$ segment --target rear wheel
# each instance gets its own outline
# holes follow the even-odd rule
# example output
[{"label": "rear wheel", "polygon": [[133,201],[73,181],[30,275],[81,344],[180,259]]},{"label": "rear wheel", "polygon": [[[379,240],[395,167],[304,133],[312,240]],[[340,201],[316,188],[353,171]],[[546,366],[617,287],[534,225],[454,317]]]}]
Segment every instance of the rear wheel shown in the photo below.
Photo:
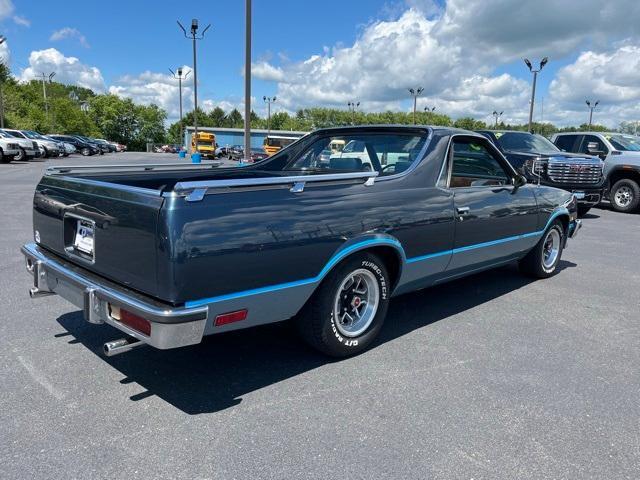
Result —
[{"label": "rear wheel", "polygon": [[388,307],[390,279],[384,264],[377,256],[363,252],[348,259],[328,274],[312,297],[295,319],[298,331],[309,344],[321,352],[334,357],[344,357],[356,354],[367,348],[377,336],[384,322]]},{"label": "rear wheel", "polygon": [[524,258],[519,261],[519,266],[521,271],[526,274],[536,278],[547,278],[553,275],[557,272],[557,267],[560,261],[563,249],[565,232],[563,224],[557,219],[545,232],[540,240],[536,245]]},{"label": "rear wheel", "polygon": [[637,208],[640,202],[640,187],[637,182],[631,179],[622,179],[615,183],[609,194],[609,198],[612,206],[616,211],[623,212],[632,212]]}]

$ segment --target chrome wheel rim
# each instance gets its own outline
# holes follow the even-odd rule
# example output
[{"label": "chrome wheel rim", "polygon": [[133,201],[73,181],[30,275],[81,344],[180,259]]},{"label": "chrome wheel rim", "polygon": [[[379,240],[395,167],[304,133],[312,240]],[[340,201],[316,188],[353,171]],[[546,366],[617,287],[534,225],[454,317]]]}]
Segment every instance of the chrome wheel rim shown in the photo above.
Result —
[{"label": "chrome wheel rim", "polygon": [[551,269],[556,262],[559,254],[561,239],[560,234],[556,228],[550,230],[545,238],[543,246],[543,266],[547,269]]},{"label": "chrome wheel rim", "polygon": [[371,271],[364,269],[359,269],[350,273],[341,283],[337,291],[334,302],[334,317],[337,330],[345,337],[355,337],[360,335],[368,329],[376,314],[378,308],[380,291],[377,279]]},{"label": "chrome wheel rim", "polygon": [[614,198],[617,205],[621,207],[626,207],[631,203],[633,195],[631,188],[626,186],[622,186],[617,189]]}]

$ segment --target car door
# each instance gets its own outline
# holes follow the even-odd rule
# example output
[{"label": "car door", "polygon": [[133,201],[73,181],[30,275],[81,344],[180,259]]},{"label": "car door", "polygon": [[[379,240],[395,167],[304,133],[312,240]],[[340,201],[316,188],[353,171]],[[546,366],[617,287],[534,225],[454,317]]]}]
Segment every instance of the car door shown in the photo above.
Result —
[{"label": "car door", "polygon": [[537,204],[533,185],[515,186],[517,173],[488,139],[471,136],[457,135],[452,138],[449,149],[447,187],[453,193],[455,222],[454,245],[453,253],[447,272],[450,276],[517,258],[531,246],[533,239],[529,234],[537,230],[538,217]]}]

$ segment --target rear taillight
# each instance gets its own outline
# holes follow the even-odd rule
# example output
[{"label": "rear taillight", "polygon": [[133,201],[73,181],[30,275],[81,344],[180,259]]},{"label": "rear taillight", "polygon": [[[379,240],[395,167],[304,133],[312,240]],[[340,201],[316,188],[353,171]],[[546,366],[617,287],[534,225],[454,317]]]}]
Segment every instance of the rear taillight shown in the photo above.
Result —
[{"label": "rear taillight", "polygon": [[143,318],[117,306],[109,305],[110,316],[115,320],[147,336],[151,336],[151,325],[149,321]]},{"label": "rear taillight", "polygon": [[237,311],[231,312],[219,315],[215,319],[215,326],[220,326],[240,321],[247,319],[248,310],[246,309]]}]

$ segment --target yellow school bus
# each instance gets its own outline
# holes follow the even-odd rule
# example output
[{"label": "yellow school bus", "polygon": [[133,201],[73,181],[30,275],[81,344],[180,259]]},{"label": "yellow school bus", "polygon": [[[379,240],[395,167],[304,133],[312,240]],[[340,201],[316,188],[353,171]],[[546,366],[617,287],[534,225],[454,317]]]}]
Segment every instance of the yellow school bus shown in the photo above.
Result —
[{"label": "yellow school bus", "polygon": [[192,135],[191,147],[192,153],[198,152],[202,154],[202,156],[207,157],[212,159],[215,157],[216,143],[216,138],[215,134],[209,132],[197,131],[197,146],[196,143],[196,139],[195,135]]},{"label": "yellow school bus", "polygon": [[287,136],[279,136],[271,135],[264,138],[263,149],[269,156],[274,154],[283,148],[298,140],[299,137]]}]

